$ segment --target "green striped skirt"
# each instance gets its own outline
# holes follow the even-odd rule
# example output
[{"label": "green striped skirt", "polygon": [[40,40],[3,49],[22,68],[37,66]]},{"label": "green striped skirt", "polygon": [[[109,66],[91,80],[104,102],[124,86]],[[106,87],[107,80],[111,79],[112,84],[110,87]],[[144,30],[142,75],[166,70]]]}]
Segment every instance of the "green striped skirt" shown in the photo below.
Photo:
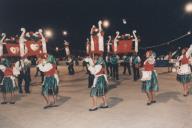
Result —
[{"label": "green striped skirt", "polygon": [[104,76],[99,76],[97,79],[96,86],[92,88],[91,89],[90,95],[91,97],[96,96],[100,97],[98,96],[104,96],[107,92],[108,88],[107,83]]},{"label": "green striped skirt", "polygon": [[3,80],[2,84],[3,83],[1,90],[3,93],[12,93],[17,89],[13,86],[13,82],[11,78],[9,77],[4,77]]},{"label": "green striped skirt", "polygon": [[152,73],[151,80],[143,81],[142,84],[142,91],[147,92],[154,91],[158,91],[159,89],[157,76],[155,72],[153,70]]},{"label": "green striped skirt", "polygon": [[58,93],[58,87],[56,78],[53,76],[48,76],[50,77],[45,77],[44,80],[44,82],[42,86],[42,95],[48,96],[49,95],[57,95]]},{"label": "green striped skirt", "polygon": [[182,83],[180,84],[185,84],[190,82],[192,77],[191,78],[191,74],[189,74],[181,75],[177,74],[177,78],[176,78],[178,82]]}]

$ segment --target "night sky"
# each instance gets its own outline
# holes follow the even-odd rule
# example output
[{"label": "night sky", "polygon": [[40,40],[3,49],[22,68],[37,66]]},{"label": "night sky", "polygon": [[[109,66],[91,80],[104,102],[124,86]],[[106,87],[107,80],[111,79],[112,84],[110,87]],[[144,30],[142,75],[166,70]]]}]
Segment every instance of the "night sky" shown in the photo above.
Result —
[{"label": "night sky", "polygon": [[[8,36],[15,35],[20,33],[20,28],[25,27],[29,31],[35,31],[41,28],[51,28],[54,32],[54,37],[50,40],[48,45],[48,49],[52,49],[56,46],[63,46],[63,40],[66,39],[70,42],[73,48],[73,51],[84,50],[84,45],[88,36],[89,38],[90,29],[93,24],[97,24],[98,20],[103,19],[107,19],[111,22],[111,26],[106,31],[106,38],[108,34],[114,34],[117,29],[122,33],[130,33],[134,29],[136,29],[141,37],[141,47],[149,46],[168,41],[184,34],[188,31],[192,29],[192,15],[186,14],[184,11],[184,5],[189,1],[185,0],[0,0],[0,32],[5,32]],[[192,38],[188,37],[174,43],[174,45],[162,47],[154,50],[158,52],[164,52],[167,50],[172,50],[178,46],[187,46],[191,43],[191,39]],[[70,33],[68,37],[62,37],[62,30],[66,30]],[[125,26],[122,22],[123,17],[127,20],[127,24]]]}]

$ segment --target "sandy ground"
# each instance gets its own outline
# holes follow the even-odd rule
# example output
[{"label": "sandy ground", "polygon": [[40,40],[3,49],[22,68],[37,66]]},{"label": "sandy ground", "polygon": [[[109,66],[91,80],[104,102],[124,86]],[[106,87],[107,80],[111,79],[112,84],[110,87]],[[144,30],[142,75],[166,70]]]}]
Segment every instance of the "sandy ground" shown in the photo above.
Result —
[{"label": "sandy ground", "polygon": [[[192,97],[190,96],[186,98],[182,96],[181,86],[175,79],[177,74],[173,73],[166,73],[167,69],[158,67],[160,90],[157,94],[157,103],[150,106],[146,106],[146,97],[141,91],[141,81],[133,82],[131,77],[127,75],[120,75],[120,80],[115,82],[110,80],[110,90],[108,94],[108,100],[110,108],[106,109],[100,109],[94,112],[89,112],[88,110],[90,106],[90,100],[89,93],[90,91],[87,87],[87,75],[80,68],[76,68],[77,73],[73,76],[67,76],[66,67],[59,67],[59,71],[61,82],[60,91],[58,99],[58,103],[59,107],[52,108],[44,110],[43,107],[46,104],[40,94],[41,90],[40,82],[40,78],[33,78],[31,90],[32,92],[30,96],[17,96],[17,101],[15,105],[0,105],[0,128],[192,128]],[[32,71],[34,77],[34,68]]]}]

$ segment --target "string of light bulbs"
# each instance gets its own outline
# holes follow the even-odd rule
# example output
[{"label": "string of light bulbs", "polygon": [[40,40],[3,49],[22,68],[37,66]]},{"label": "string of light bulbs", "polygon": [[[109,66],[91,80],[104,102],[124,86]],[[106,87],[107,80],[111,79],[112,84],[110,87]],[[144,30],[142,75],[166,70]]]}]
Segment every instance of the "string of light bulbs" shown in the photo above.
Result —
[{"label": "string of light bulbs", "polygon": [[148,49],[160,47],[167,45],[169,45],[174,42],[179,40],[192,34],[190,33],[192,32],[187,32],[187,33],[172,40],[162,43],[158,44],[159,45],[154,45],[145,47],[141,47],[139,48],[145,50]]}]

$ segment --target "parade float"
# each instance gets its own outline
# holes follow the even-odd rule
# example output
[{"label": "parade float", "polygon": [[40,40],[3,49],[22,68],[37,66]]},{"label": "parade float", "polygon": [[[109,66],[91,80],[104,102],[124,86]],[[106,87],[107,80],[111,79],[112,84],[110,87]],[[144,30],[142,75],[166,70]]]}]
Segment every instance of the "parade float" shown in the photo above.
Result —
[{"label": "parade float", "polygon": [[[91,56],[98,55],[103,55],[104,53],[109,54],[113,54],[124,55],[126,54],[135,52],[138,53],[138,50],[139,40],[136,34],[136,30],[133,30],[132,35],[128,34],[124,34],[120,35],[120,32],[117,31],[115,36],[108,36],[108,40],[105,45],[104,40],[104,32],[102,26],[103,26],[103,22],[101,21],[98,22],[98,27],[97,27],[94,25],[92,26],[90,34],[90,38],[87,38],[85,49],[86,49],[86,54],[89,55],[93,55]],[[106,45],[106,48],[105,47]],[[106,50],[106,53],[105,51]]]},{"label": "parade float", "polygon": [[6,35],[4,34],[3,33],[0,42],[0,56],[3,57],[25,57],[38,56],[42,54],[46,54],[47,53],[46,42],[47,41],[43,34],[42,28],[41,30],[40,28],[38,32],[26,32],[25,28],[21,28],[21,33],[20,37],[16,36],[14,37],[6,38]]},{"label": "parade float", "polygon": [[134,29],[133,34],[133,36],[132,36],[129,34],[122,34],[121,36],[119,31],[117,31],[115,36],[113,40],[111,36],[107,37],[109,38],[107,44],[107,53],[112,54],[124,55],[126,54],[135,52],[138,53],[138,44],[139,40],[136,35],[136,31]]}]

